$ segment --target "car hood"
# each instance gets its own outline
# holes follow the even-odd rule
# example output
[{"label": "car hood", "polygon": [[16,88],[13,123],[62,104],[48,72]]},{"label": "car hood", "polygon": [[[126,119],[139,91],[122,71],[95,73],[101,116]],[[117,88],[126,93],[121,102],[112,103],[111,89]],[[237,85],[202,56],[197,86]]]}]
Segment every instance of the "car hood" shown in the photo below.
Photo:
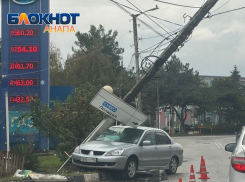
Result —
[{"label": "car hood", "polygon": [[136,145],[134,144],[124,143],[120,142],[116,142],[102,141],[93,141],[83,144],[80,145],[80,149],[86,150],[101,151],[110,151],[116,149],[123,149],[128,148]]}]

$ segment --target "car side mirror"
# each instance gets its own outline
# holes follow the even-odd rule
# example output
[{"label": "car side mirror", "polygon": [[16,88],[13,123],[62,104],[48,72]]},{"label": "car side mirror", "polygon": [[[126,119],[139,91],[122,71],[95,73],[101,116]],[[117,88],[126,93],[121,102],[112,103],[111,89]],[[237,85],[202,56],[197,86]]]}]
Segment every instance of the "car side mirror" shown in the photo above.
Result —
[{"label": "car side mirror", "polygon": [[143,146],[150,146],[151,145],[151,141],[147,140],[146,140],[144,141],[143,142]]},{"label": "car side mirror", "polygon": [[235,143],[229,143],[231,144],[227,144],[225,147],[225,150],[229,152],[233,152],[236,147],[237,144]]}]

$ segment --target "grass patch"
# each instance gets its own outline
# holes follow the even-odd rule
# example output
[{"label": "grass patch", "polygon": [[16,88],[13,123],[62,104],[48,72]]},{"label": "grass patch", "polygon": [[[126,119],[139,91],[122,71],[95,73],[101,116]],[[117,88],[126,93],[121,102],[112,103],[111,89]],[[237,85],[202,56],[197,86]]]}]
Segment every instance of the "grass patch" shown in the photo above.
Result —
[{"label": "grass patch", "polygon": [[[98,172],[95,170],[85,170],[87,169],[82,170],[77,166],[74,165],[70,166],[64,166],[62,170],[58,173],[57,172],[58,169],[62,166],[63,162],[55,155],[41,155],[43,156],[38,156],[38,160],[40,163],[40,165],[37,171],[32,171],[34,172],[44,174],[57,174],[68,177],[71,176],[76,175],[80,175]],[[30,178],[25,178],[7,177],[0,177],[0,182],[18,181],[27,180],[29,179],[30,181]]]},{"label": "grass patch", "polygon": [[25,178],[11,177],[1,177],[0,180],[0,182],[5,182],[14,181],[18,181],[27,180],[30,178]]},{"label": "grass patch", "polygon": [[63,163],[56,155],[49,155],[45,156],[39,156],[38,159],[40,162],[40,166],[37,172],[44,173],[56,173],[59,168],[60,168]]}]

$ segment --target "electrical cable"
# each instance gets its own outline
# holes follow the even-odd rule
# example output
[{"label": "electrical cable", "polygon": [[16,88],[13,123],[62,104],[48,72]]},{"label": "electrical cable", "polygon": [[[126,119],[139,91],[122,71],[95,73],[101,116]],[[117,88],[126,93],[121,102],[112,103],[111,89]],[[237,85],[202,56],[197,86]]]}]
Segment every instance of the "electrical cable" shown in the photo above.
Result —
[{"label": "electrical cable", "polygon": [[[166,30],[156,22],[153,20],[146,14],[142,12],[142,14],[143,14],[153,22],[159,27],[167,33],[170,35],[172,34],[169,34],[170,33]],[[140,11],[142,11],[138,8],[132,3],[128,0],[127,0],[128,2]]]},{"label": "electrical cable", "polygon": [[159,18],[148,14],[145,14],[151,17],[155,18],[159,20],[165,21],[165,22],[169,23],[183,27],[184,27],[184,26],[170,21]]},{"label": "electrical cable", "polygon": [[[214,16],[215,16],[227,13],[239,10],[244,9],[245,7],[241,7],[239,8],[238,8],[226,11],[215,14],[211,15],[211,17],[210,18]],[[209,17],[208,16],[208,18],[209,18]]]},{"label": "electrical cable", "polygon": [[[171,32],[168,33],[176,34],[179,32],[181,32],[179,31],[183,29],[181,28],[175,30]],[[154,37],[149,37],[143,38],[145,37],[141,38],[140,39],[140,40],[149,39],[160,37],[161,36],[152,36]],[[165,34],[162,35],[167,35],[167,33]]]},{"label": "electrical cable", "polygon": [[[152,16],[150,13],[146,15],[150,16],[156,18],[156,19],[164,21],[168,23],[175,24],[175,25],[177,24],[166,20],[161,19],[157,17]],[[144,10],[145,10],[146,13],[146,10],[141,6],[133,0],[132,1],[139,6]],[[161,22],[159,21],[161,24],[167,28],[172,31],[171,29]],[[156,8],[158,8],[157,5]],[[138,7],[137,9],[139,9]],[[180,26],[181,26],[181,25],[180,24]]]},{"label": "electrical cable", "polygon": [[141,51],[138,53],[141,53],[153,47],[158,45],[164,41],[164,40],[161,41],[149,47],[148,48]]},{"label": "electrical cable", "polygon": [[131,32],[128,32],[122,35],[122,36],[117,39],[118,40],[130,33]]},{"label": "electrical cable", "polygon": [[[171,32],[168,33],[172,33],[174,35],[175,33],[175,35],[180,32],[181,29],[182,31],[182,28],[180,28]],[[145,37],[144,39],[144,37],[139,40],[150,39],[156,38],[161,36],[154,36],[152,37]],[[165,35],[167,34],[162,34]],[[168,38],[168,37],[167,36],[167,38]]]},{"label": "electrical cable", "polygon": [[[146,15],[148,14],[142,13],[143,14],[146,16],[148,17],[146,18],[148,18],[156,24],[162,29],[166,32],[171,36],[174,38],[176,38],[166,30],[163,28],[157,23],[148,16]],[[140,9],[130,2],[128,1],[130,0],[127,0],[128,2],[140,11],[142,11]],[[180,44],[181,43],[175,42],[179,44],[180,45],[183,45],[183,43]],[[179,50],[178,48],[177,50]],[[167,28],[168,28],[168,27],[167,26]]]},{"label": "electrical cable", "polygon": [[228,1],[218,8],[212,11],[211,13],[215,12],[216,11],[226,5],[230,0],[228,0]]},{"label": "electrical cable", "polygon": [[[162,36],[162,34],[161,34],[154,29],[150,26],[138,18],[139,21],[144,24],[149,28],[155,32]],[[126,9],[120,6],[117,2],[113,1],[116,6],[117,5],[120,9],[122,9],[126,12],[131,15]],[[154,22],[154,20],[152,20],[152,19],[148,17],[150,19]],[[170,32],[168,32],[165,30],[168,34]],[[174,35],[169,34],[172,36]],[[111,2],[112,2],[112,1],[108,0]],[[138,9],[137,6],[136,8]],[[165,38],[164,35],[163,37]],[[179,45],[181,45],[180,43]]]},{"label": "electrical cable", "polygon": [[157,0],[153,0],[156,1],[167,4],[178,6],[192,8],[202,8],[200,7],[188,6],[184,5],[176,4],[163,1]]},{"label": "electrical cable", "polygon": [[[159,42],[158,43],[153,45],[154,46],[149,47],[146,49],[141,51],[140,53],[145,53],[147,51],[148,53],[151,49],[152,50],[156,48],[150,49],[151,48],[157,45],[158,45],[157,47],[159,47],[159,44],[160,44],[163,42],[161,41]],[[165,45],[171,42],[173,39],[169,41],[162,45]],[[168,38],[171,36],[167,37],[162,41],[168,40]],[[177,33],[177,32],[176,31],[176,33]]]},{"label": "electrical cable", "polygon": [[[133,53],[129,62],[129,64],[127,68],[128,70],[129,68],[129,66],[130,68],[133,63],[134,54]],[[134,61],[134,63],[135,63],[135,62]]]},{"label": "electrical cable", "polygon": [[141,12],[132,8],[122,4],[112,0],[108,0],[111,1],[121,6],[125,7],[134,11],[136,11],[140,13]]},{"label": "electrical cable", "polygon": [[[162,36],[162,34],[157,31],[149,25],[140,19],[138,17],[138,21],[139,21],[153,31],[159,35],[165,38],[166,37]],[[113,5],[115,5],[131,16],[132,16],[132,14],[124,8],[123,7],[119,5],[120,4],[112,0],[108,0],[113,3],[115,4]]]}]

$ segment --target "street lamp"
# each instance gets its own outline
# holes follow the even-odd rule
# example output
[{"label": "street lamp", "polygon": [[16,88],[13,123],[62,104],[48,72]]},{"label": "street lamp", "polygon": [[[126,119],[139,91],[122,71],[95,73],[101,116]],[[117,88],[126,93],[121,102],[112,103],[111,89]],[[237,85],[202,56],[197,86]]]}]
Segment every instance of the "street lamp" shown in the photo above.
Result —
[{"label": "street lamp", "polygon": [[[150,9],[143,12],[141,12],[138,14],[132,15],[134,14],[130,15],[133,17],[133,29],[134,37],[135,53],[135,57],[136,69],[136,73],[137,83],[138,83],[140,79],[139,66],[139,60],[138,47],[138,43],[137,26],[137,22],[136,17],[138,17],[140,15],[145,13],[146,12],[153,11],[159,9],[157,6],[154,8]],[[138,99],[137,107],[139,108],[136,108],[140,111],[142,111],[142,105],[141,96],[141,92],[139,92],[137,97]]]}]

